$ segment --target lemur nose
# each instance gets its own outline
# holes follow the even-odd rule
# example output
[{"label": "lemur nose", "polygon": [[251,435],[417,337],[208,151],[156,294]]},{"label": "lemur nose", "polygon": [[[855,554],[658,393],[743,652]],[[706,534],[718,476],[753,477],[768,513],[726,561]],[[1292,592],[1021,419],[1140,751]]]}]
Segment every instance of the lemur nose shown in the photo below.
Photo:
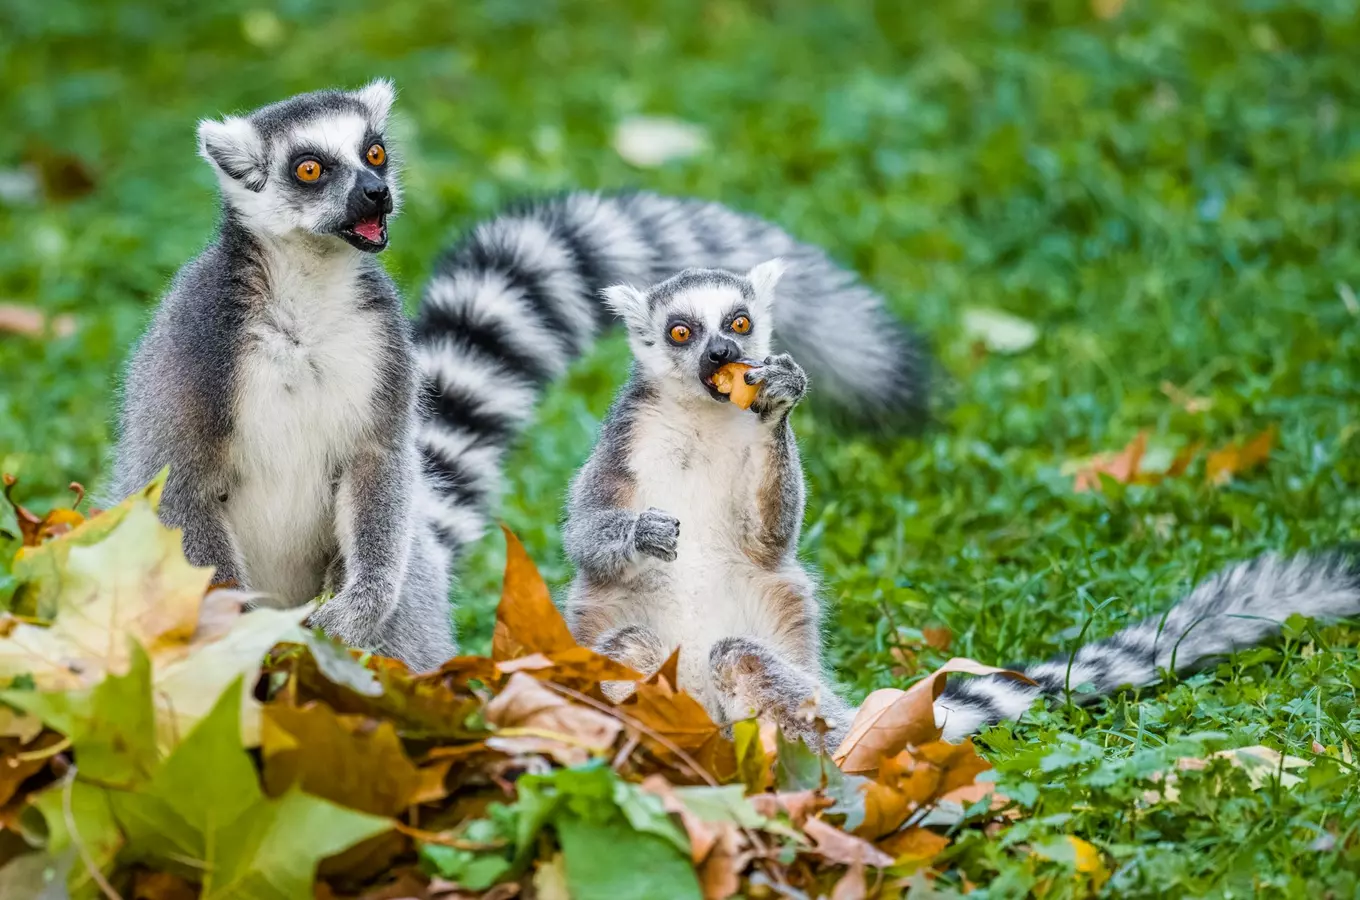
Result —
[{"label": "lemur nose", "polygon": [[390,195],[390,189],[384,184],[379,184],[364,188],[365,196],[371,200],[381,203],[387,200]]},{"label": "lemur nose", "polygon": [[732,348],[725,344],[710,347],[708,351],[708,360],[714,363],[724,363],[731,359],[733,354]]}]

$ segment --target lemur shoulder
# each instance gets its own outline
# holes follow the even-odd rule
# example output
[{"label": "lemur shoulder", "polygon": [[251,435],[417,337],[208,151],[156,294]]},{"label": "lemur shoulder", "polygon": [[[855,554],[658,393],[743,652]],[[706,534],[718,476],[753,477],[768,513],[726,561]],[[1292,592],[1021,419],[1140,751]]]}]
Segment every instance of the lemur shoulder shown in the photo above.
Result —
[{"label": "lemur shoulder", "polygon": [[[578,640],[643,672],[655,671],[679,647],[679,681],[723,723],[755,713],[770,717],[788,733],[816,738],[811,702],[836,735],[848,725],[848,711],[822,675],[817,584],[797,558],[805,489],[790,413],[808,390],[808,378],[789,354],[771,355],[773,299],[784,264],[774,259],[740,275],[718,270],[687,270],[644,291],[621,285],[605,291],[606,302],[624,320],[635,359],[632,375],[608,415],[595,450],[572,484],[564,540],[577,572],[567,600],[568,618]],[[712,383],[718,368],[741,358],[762,362],[744,376],[761,389],[749,411],[736,407]]]}]

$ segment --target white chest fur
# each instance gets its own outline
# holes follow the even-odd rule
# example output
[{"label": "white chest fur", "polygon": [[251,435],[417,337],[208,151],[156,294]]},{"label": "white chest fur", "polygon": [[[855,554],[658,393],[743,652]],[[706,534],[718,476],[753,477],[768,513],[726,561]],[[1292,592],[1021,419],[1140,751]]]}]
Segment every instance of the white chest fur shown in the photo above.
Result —
[{"label": "white chest fur", "polygon": [[634,427],[631,463],[637,478],[634,509],[656,507],[678,518],[681,524],[676,561],[667,562],[646,558],[642,565],[655,580],[649,578],[649,623],[668,645],[681,645],[681,682],[690,689],[704,689],[708,647],[725,636],[768,636],[774,631],[769,604],[764,600],[775,576],[752,562],[743,551],[743,540],[756,522],[755,498],[769,459],[767,429],[754,414],[726,404],[705,403],[695,408],[669,409],[665,405],[641,413]]},{"label": "white chest fur", "polygon": [[371,426],[373,397],[380,371],[381,339],[373,314],[360,310],[356,284],[358,270],[353,261],[343,257],[301,264],[291,258],[270,270],[270,300],[251,314],[237,374],[234,432],[230,453],[236,483],[228,502],[228,515],[250,589],[267,593],[278,605],[295,605],[312,599],[321,589],[321,580],[335,546],[334,479]]}]

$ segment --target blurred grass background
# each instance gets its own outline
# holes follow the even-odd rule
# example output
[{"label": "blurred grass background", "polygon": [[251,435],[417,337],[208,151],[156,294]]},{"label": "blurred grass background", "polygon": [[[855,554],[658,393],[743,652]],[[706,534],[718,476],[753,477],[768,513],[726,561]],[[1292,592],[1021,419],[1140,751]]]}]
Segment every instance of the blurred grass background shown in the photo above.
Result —
[{"label": "blurred grass background", "polygon": [[[97,486],[110,438],[119,369],[170,275],[208,240],[216,213],[212,175],[194,153],[194,122],[320,87],[393,77],[398,85],[408,199],[384,259],[413,304],[433,255],[463,228],[522,195],[573,188],[641,187],[713,198],[771,218],[860,271],[935,343],[949,376],[947,413],[924,439],[888,441],[846,437],[803,414],[798,423],[811,488],[804,551],[825,573],[829,653],[851,692],[897,683],[949,654],[920,645],[922,626],[947,626],[956,652],[995,662],[1050,653],[1159,608],[1221,563],[1269,549],[1299,549],[1357,537],[1360,377],[1360,8],[1355,0],[1179,2],[1175,0],[953,0],[949,3],[513,0],[462,4],[291,0],[280,4],[54,1],[0,6],[0,299],[75,317],[74,334],[42,340],[0,334],[0,468],[22,478],[21,495],[37,508],[59,499],[71,478]],[[999,841],[977,835],[957,845],[958,864],[993,897],[1076,890],[1012,845],[1076,832],[1110,852],[1118,870],[1109,890],[1195,896],[1356,892],[1360,660],[1355,629],[1312,630],[1179,683],[1087,711],[1059,707],[986,737],[1006,788],[1034,815]],[[623,342],[613,338],[554,390],[512,463],[503,514],[555,584],[567,578],[556,530],[564,490],[626,368]],[[1248,437],[1273,424],[1280,436],[1268,465],[1221,488],[1205,487],[1202,465],[1163,485],[1074,494],[1063,464],[1147,434],[1154,456]],[[1253,791],[1241,779],[1133,814],[1147,774],[1178,755],[1261,742],[1316,761],[1310,778],[1290,791]],[[617,123],[637,114],[676,116],[708,131],[708,151],[652,171],[630,168],[610,146]],[[503,556],[492,537],[464,564],[459,622],[469,649],[484,647]],[[1013,356],[986,352],[962,326],[966,310],[1000,308],[1037,326],[1038,342]]]}]

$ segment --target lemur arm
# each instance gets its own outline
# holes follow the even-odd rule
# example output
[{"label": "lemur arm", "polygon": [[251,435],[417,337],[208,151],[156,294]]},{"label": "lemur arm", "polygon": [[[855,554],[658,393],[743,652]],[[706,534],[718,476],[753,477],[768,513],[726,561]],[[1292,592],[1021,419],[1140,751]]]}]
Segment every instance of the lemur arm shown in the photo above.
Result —
[{"label": "lemur arm", "polygon": [[344,569],[344,580],[338,592],[312,615],[309,623],[352,645],[371,649],[384,621],[399,602],[406,580],[416,529],[414,498],[419,466],[412,433],[416,404],[416,373],[410,363],[409,339],[394,288],[376,278],[374,307],[384,310],[377,323],[388,343],[384,370],[388,373],[372,400],[375,416],[371,432],[341,472],[336,495],[335,530]]},{"label": "lemur arm", "polygon": [[637,554],[636,533],[639,516],[637,512],[623,507],[631,498],[634,487],[633,477],[623,466],[623,461],[604,440],[572,483],[563,537],[566,554],[581,573],[595,580],[612,581],[624,576],[635,563]]},{"label": "lemur arm", "polygon": [[798,448],[788,416],[807,390],[806,375],[788,355],[782,354],[766,360],[765,366],[753,373],[762,384],[761,392],[752,408],[760,417],[767,431],[765,464],[756,491],[757,526],[747,537],[747,551],[758,564],[773,569],[795,550],[801,529],[805,497],[803,476]]},{"label": "lemur arm", "polygon": [[635,397],[626,393],[608,417],[595,450],[572,484],[564,533],[564,544],[568,556],[580,572],[598,582],[612,582],[627,576],[643,554],[670,562],[675,559],[680,525],[677,519],[662,510],[648,509],[640,512],[630,509],[636,485],[628,460]]}]

